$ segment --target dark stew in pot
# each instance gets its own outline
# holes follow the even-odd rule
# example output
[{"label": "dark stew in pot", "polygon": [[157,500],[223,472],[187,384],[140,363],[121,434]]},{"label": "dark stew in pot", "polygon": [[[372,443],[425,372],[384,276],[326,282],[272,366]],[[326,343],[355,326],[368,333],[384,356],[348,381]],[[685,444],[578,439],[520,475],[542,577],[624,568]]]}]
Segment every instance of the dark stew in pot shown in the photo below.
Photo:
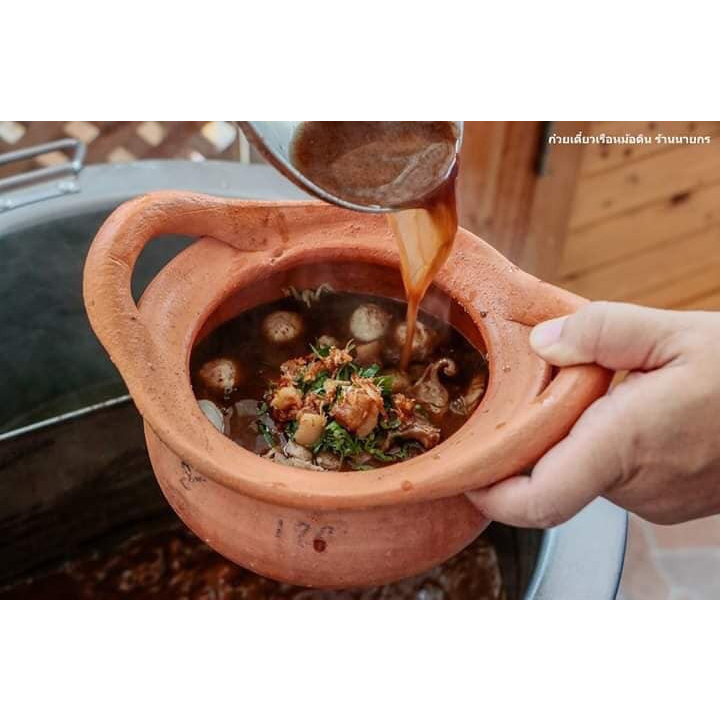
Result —
[{"label": "dark stew in pot", "polygon": [[428,451],[457,430],[481,402],[488,379],[486,356],[452,326],[422,312],[414,335],[409,366],[404,371],[399,365],[406,338],[405,304],[385,298],[334,291],[329,285],[311,289],[288,288],[286,298],[251,309],[214,330],[196,346],[191,359],[191,377],[200,407],[216,428],[244,447],[274,462],[315,471],[369,469],[396,463]]}]

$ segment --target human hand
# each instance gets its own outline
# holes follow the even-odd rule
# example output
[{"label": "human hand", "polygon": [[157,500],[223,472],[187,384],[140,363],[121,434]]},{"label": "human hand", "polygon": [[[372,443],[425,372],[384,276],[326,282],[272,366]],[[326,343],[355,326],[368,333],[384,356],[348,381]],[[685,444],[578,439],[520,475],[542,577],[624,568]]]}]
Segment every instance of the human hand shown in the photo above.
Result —
[{"label": "human hand", "polygon": [[600,495],[654,523],[672,524],[720,512],[720,313],[667,311],[619,303],[593,302],[572,315],[543,323],[532,330],[530,341],[535,353],[556,367],[593,362],[615,371],[630,370],[626,379],[593,404],[580,417],[567,437],[547,452],[534,467],[530,475],[509,478],[484,489],[468,493],[468,497],[489,518],[520,527],[552,527],[570,518],[592,500]]}]

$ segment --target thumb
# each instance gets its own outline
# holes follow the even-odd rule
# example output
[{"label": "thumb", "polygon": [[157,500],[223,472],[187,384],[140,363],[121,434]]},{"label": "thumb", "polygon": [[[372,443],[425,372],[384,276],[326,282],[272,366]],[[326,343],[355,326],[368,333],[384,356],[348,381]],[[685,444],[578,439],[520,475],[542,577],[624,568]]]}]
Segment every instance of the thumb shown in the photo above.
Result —
[{"label": "thumb", "polygon": [[551,365],[562,366],[590,363],[596,363],[612,370],[654,369],[666,364],[678,356],[672,340],[681,326],[681,313],[622,303],[606,302],[592,302],[584,306],[574,314],[544,322],[536,326],[530,334],[530,343],[534,351]]}]

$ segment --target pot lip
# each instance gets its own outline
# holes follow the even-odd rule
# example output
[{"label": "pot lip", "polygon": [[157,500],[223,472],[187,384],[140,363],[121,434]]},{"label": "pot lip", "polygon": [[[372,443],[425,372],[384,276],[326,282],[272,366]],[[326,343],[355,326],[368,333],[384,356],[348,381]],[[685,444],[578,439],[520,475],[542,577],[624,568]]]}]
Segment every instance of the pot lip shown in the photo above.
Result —
[{"label": "pot lip", "polygon": [[[200,460],[189,464],[204,475],[233,489],[276,502],[281,498],[287,505],[307,505],[370,506],[431,499],[422,484],[430,485],[436,464],[453,464],[453,448],[472,440],[472,420],[487,411],[487,400],[501,378],[498,368],[513,361],[506,352],[506,344],[490,314],[480,322],[470,314],[485,342],[490,370],[488,389],[482,403],[463,426],[433,449],[415,458],[386,467],[356,474],[349,483],[348,473],[330,472],[319,473],[278,465],[256,455],[218,432],[197,407],[189,373],[190,356],[198,334],[211,315],[239,289],[262,279],[308,263],[311,255],[317,259],[317,247],[285,251],[282,257],[269,263],[251,263],[241,281],[219,283],[213,299],[186,325],[182,342],[174,346],[182,358],[183,375],[181,385],[175,389],[196,407],[195,418],[223,450],[232,454],[238,469],[232,477]],[[218,240],[204,238],[182,252],[165,268],[177,275],[186,275],[178,266],[192,267],[209,251],[217,247]],[[523,396],[516,405],[535,397],[547,380],[546,364],[539,361],[525,363],[525,369],[532,368],[533,372],[526,375]],[[141,303],[141,313],[151,314],[157,301],[167,306],[170,290],[164,282],[163,270],[149,286]],[[325,250],[338,262],[357,260],[362,254],[357,247],[347,248],[332,240]],[[384,254],[373,253],[362,261],[399,269],[399,260],[394,251],[386,248]],[[152,417],[146,416],[146,420],[161,439],[172,448],[177,438],[171,433],[166,435],[160,426],[156,426]],[[456,302],[462,302],[440,277],[434,286]],[[278,478],[269,489],[265,480],[270,473]],[[432,495],[437,498],[452,494],[440,492]],[[371,487],[381,482],[384,488]],[[327,262],[326,257],[320,256],[320,262]],[[357,481],[361,475],[364,488]]]},{"label": "pot lip", "polygon": [[[543,392],[548,366],[531,352],[527,340],[531,324],[573,310],[581,300],[525,274],[480,239],[465,230],[459,230],[451,257],[434,284],[461,304],[481,331],[487,346],[491,377],[484,403],[457,432],[430,452],[391,467],[358,473],[348,483],[348,473],[314,473],[276,465],[241,448],[211,425],[200,409],[190,386],[189,357],[197,333],[214,310],[237,289],[289,266],[318,260],[320,251],[339,261],[344,259],[398,267],[398,253],[384,217],[339,211],[321,203],[263,204],[168,192],[141,198],[117,210],[97,235],[86,266],[86,303],[92,324],[125,378],[144,419],[163,442],[199,474],[236,491],[276,504],[314,509],[353,509],[435,500],[486,485],[523,469],[563,436],[586,405],[607,389],[607,372],[585,367],[561,371]],[[194,228],[213,227],[216,238],[205,236],[182,252],[157,275],[143,296],[139,318],[117,287],[131,270],[134,260],[118,265],[118,252],[135,252],[155,235],[183,225],[187,218]],[[492,379],[499,367],[517,370],[503,377],[503,393]]]},{"label": "pot lip", "polygon": [[[500,381],[500,370],[496,367],[504,355],[497,350],[499,344],[491,322],[476,324],[486,350],[486,358],[490,369],[487,390],[477,408],[472,414],[484,412],[488,396]],[[430,450],[412,459],[378,468],[378,479],[412,466],[422,460],[426,462],[434,450],[443,447],[452,440],[460,441],[466,422],[448,438]],[[212,314],[219,309],[228,298],[241,288],[237,287],[207,307],[203,313],[204,320],[193,326],[193,340],[187,348],[186,361],[188,372],[184,387],[192,392],[192,387],[189,371],[191,353],[196,345],[197,335]],[[309,265],[303,258],[288,254],[281,263],[273,263],[274,267],[269,275],[278,274]],[[529,394],[534,395],[546,384],[551,368],[543,362],[538,362],[532,377],[536,379]],[[458,299],[454,297],[451,288],[439,283],[433,283],[435,291],[439,291],[450,302],[462,306]],[[319,260],[331,267],[351,262],[346,258],[338,258],[336,254],[334,259],[327,260],[323,257]],[[279,473],[290,470],[315,477],[309,471],[293,469],[286,466],[278,466]],[[399,263],[375,263],[380,267],[391,268],[399,272]],[[323,476],[329,476],[347,478],[347,472],[325,472]],[[243,454],[255,458],[259,456],[237,444]],[[374,471],[363,471],[369,475]],[[371,264],[354,262],[352,264]],[[387,295],[380,297],[391,297]]]}]

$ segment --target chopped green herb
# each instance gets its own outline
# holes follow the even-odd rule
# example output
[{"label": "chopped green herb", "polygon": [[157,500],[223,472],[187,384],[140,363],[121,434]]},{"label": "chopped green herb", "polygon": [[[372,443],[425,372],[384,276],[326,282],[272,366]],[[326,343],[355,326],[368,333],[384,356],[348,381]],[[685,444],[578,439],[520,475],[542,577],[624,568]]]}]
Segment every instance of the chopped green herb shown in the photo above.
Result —
[{"label": "chopped green herb", "polygon": [[338,370],[336,376],[338,380],[345,381],[351,381],[352,375],[357,373],[358,368],[352,363],[347,363]]},{"label": "chopped green herb", "polygon": [[[328,420],[320,438],[311,449],[314,455],[323,452],[328,452],[351,465],[355,469],[371,469],[381,463],[390,463],[413,456],[424,449],[416,442],[393,438],[393,432],[403,425],[392,400],[393,377],[380,374],[382,366],[378,363],[362,367],[355,359],[333,369],[324,368],[318,360],[330,357],[332,348],[310,344],[312,355],[305,357],[293,379],[294,386],[302,393],[304,402],[310,395],[314,396],[305,406],[322,413]],[[342,401],[348,389],[361,386],[359,379],[373,383],[382,395],[384,409],[375,430],[362,439],[332,418],[334,409]],[[294,437],[298,426],[297,419],[282,424],[279,430],[272,425],[263,428],[259,422],[258,428],[269,444],[276,445]],[[328,396],[325,390],[325,383],[329,380],[338,381],[335,392]],[[418,415],[427,417],[426,410],[418,403],[414,409]],[[306,374],[317,372],[313,379],[305,380]],[[259,411],[267,411],[267,402],[259,406]],[[345,347],[349,351],[353,349],[353,344],[350,340]],[[265,395],[268,400],[272,397],[272,391]]]},{"label": "chopped green herb", "polygon": [[391,430],[396,429],[402,424],[399,418],[396,417],[392,419],[384,419],[380,421],[380,425],[381,429],[386,430]]},{"label": "chopped green herb", "polygon": [[399,456],[386,453],[376,448],[372,447],[366,448],[367,452],[375,458],[383,462],[393,462],[397,460]]},{"label": "chopped green herb", "polygon": [[330,346],[320,346],[316,347],[311,342],[309,345],[313,353],[317,358],[322,359],[328,357],[330,353]]},{"label": "chopped green herb", "polygon": [[393,379],[389,376],[376,376],[374,379],[375,383],[380,389],[382,394],[387,401],[392,394]]},{"label": "chopped green herb", "polygon": [[325,381],[329,378],[329,373],[326,371],[321,371],[318,375],[315,380],[309,388],[310,392],[324,392],[324,385]]},{"label": "chopped green herb", "polygon": [[284,432],[291,440],[294,436],[297,429],[297,425],[298,425],[297,421],[293,420],[289,422],[284,426]]},{"label": "chopped green herb", "polygon": [[256,426],[265,441],[270,447],[274,447],[277,443],[273,434],[268,426],[264,421],[262,417],[259,417],[256,421]]},{"label": "chopped green herb", "polygon": [[343,458],[347,457],[351,457],[360,453],[363,450],[361,441],[355,436],[350,433],[336,421],[332,420],[325,428],[323,434],[320,439],[312,448],[313,454],[326,450]]},{"label": "chopped green herb", "polygon": [[367,367],[358,368],[357,373],[359,377],[368,378],[372,378],[376,376],[380,369],[380,366],[377,364],[373,364]]},{"label": "chopped green herb", "polygon": [[302,379],[298,380],[296,384],[303,394],[311,392],[315,393],[324,394],[324,389],[323,387],[324,383],[330,376],[328,372],[322,369],[318,374],[314,380],[307,382]]}]

